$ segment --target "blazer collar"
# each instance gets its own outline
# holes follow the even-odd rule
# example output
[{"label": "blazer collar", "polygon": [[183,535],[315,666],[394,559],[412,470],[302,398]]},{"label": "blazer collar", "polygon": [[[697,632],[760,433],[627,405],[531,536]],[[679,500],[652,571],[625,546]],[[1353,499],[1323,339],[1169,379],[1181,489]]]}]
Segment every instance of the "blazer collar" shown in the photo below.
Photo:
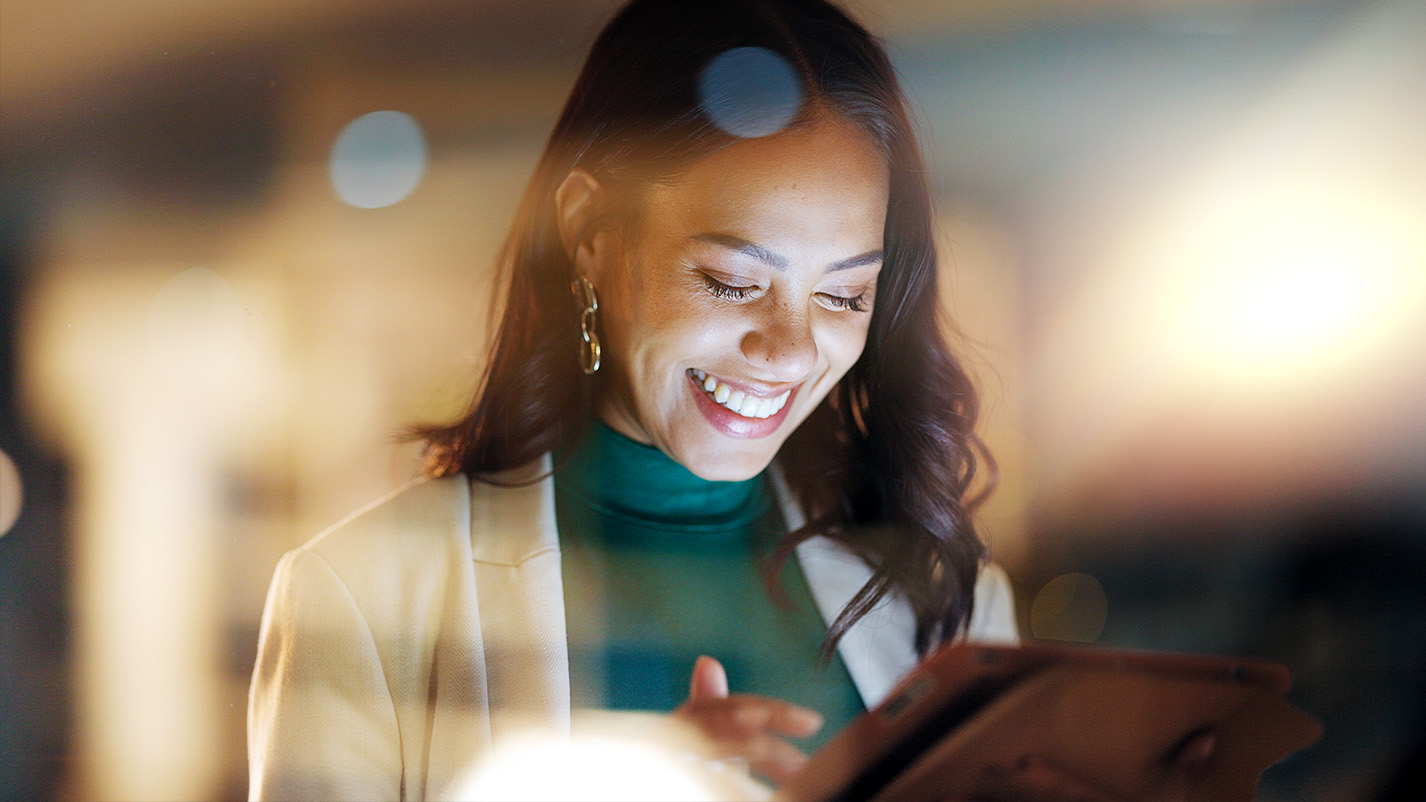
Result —
[{"label": "blazer collar", "polygon": [[532,463],[492,475],[486,480],[470,479],[470,512],[472,557],[476,562],[517,567],[534,555],[559,551],[555,520],[554,489],[551,457],[547,454]]}]

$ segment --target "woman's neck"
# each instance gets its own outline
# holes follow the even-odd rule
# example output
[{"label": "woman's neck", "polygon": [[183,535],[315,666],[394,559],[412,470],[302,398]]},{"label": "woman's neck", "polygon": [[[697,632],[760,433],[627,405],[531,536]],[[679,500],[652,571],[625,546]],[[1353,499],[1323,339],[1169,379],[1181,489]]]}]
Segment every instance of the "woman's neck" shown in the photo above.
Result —
[{"label": "woman's neck", "polygon": [[580,442],[566,453],[556,454],[556,480],[562,491],[572,493],[586,503],[612,515],[667,525],[700,527],[710,525],[722,526],[755,518],[768,507],[765,483],[761,476],[738,482],[709,481],[696,476],[655,447],[636,442],[596,419]]}]

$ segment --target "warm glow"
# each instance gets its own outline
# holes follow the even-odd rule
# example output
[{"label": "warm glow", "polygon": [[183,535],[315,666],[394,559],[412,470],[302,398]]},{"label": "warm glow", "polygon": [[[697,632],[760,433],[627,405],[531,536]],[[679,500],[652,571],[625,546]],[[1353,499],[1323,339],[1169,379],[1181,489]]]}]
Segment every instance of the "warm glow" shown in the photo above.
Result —
[{"label": "warm glow", "polygon": [[[1066,214],[1065,230],[1086,232],[1081,256],[1071,235],[1063,272],[1038,315],[1033,365],[1043,502],[1074,497],[1098,506],[1295,496],[1358,477],[1363,468],[1415,471],[1407,452],[1420,436],[1420,366],[1426,363],[1426,206],[1415,102],[1397,44],[1403,38],[1398,5],[1387,3],[1350,15],[1332,37],[1219,126],[1177,154],[1168,173],[1105,207],[1086,195],[1084,212]],[[1120,501],[1105,501],[1105,492],[1121,493]]]},{"label": "warm glow", "polygon": [[[1402,394],[1403,369],[1420,349],[1420,322],[1426,306],[1426,209],[1385,181],[1351,180],[1320,166],[1298,178],[1249,171],[1242,162],[1229,162],[1226,168],[1203,172],[1192,188],[1136,226],[1120,252],[1104,260],[1104,271],[1067,298],[1041,362],[1056,403],[1047,413],[1044,474],[1047,486],[1069,487],[1075,476],[1091,476],[1115,454],[1140,462],[1154,453],[1181,473],[1159,490],[1124,489],[1134,496],[1204,492],[1182,473],[1197,459],[1208,475],[1225,475],[1213,456],[1229,444],[1239,454],[1233,486],[1285,482],[1325,452],[1337,452],[1339,466],[1376,449],[1372,426],[1394,413],[1385,405]],[[1168,474],[1145,469],[1136,476],[1146,482]]]},{"label": "warm glow", "polygon": [[1173,350],[1179,364],[1206,378],[1256,386],[1265,382],[1328,377],[1386,348],[1405,334],[1414,307],[1426,286],[1426,240],[1405,206],[1382,194],[1289,186],[1247,193],[1230,186],[1215,193],[1216,206],[1206,206],[1160,247],[1175,282],[1184,282],[1181,292],[1164,292],[1164,317],[1176,334]]},{"label": "warm glow", "polygon": [[605,736],[585,736],[566,741],[550,741],[532,737],[512,744],[496,754],[474,780],[459,791],[458,798],[472,800],[577,800],[584,802],[655,800],[713,800],[725,797],[727,789],[716,790],[700,773],[705,772],[704,761],[634,739]]}]

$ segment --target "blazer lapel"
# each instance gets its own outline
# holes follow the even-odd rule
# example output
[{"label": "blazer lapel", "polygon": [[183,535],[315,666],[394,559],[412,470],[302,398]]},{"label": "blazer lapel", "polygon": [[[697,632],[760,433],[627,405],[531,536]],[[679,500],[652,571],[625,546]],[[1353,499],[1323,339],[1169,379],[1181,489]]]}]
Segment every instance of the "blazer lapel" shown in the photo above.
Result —
[{"label": "blazer lapel", "polygon": [[495,477],[502,485],[471,481],[471,541],[476,590],[485,655],[489,699],[498,700],[499,708],[491,710],[492,736],[498,745],[500,721],[505,720],[513,727],[534,724],[551,731],[568,734],[570,711],[568,650],[553,489],[548,455],[533,464]]},{"label": "blazer lapel", "polygon": [[[870,710],[883,700],[899,680],[920,662],[914,646],[915,619],[912,610],[898,595],[886,598],[849,628],[838,644],[838,651],[866,707]],[[839,543],[823,536],[816,536],[798,545],[797,556],[815,602],[825,623],[830,626],[847,604],[872,576],[872,570],[859,556]],[[774,464],[770,469],[770,476],[785,522],[791,531],[805,525],[805,515],[791,492],[779,468]]]}]

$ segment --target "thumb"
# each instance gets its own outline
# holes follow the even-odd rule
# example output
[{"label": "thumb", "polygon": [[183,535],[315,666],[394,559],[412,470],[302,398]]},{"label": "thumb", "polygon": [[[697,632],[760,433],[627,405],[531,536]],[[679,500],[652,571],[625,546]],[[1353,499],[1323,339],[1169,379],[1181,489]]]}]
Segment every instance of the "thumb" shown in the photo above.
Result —
[{"label": "thumb", "polygon": [[704,654],[697,659],[693,668],[688,701],[725,698],[729,695],[728,679],[724,668],[718,660]]}]

